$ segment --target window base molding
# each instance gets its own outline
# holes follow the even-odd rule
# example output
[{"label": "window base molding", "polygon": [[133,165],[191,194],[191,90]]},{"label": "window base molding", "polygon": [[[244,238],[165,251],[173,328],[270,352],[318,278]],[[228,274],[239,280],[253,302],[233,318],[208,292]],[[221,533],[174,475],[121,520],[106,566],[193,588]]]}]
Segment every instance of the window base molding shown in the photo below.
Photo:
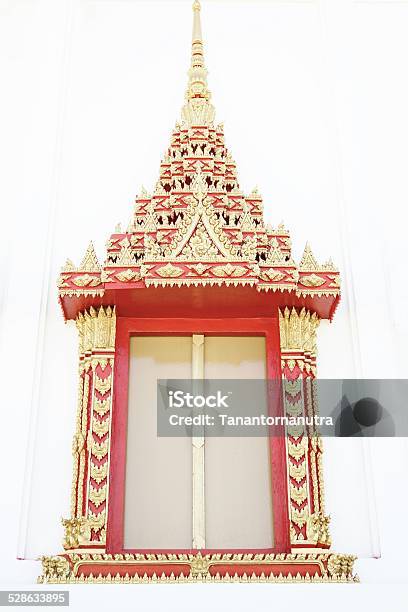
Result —
[{"label": "window base molding", "polygon": [[194,582],[313,582],[354,583],[360,581],[353,571],[355,556],[332,553],[276,553],[224,552],[199,554],[183,553],[128,553],[124,554],[68,553],[52,557],[42,557],[43,573],[38,579],[39,583],[57,584],[66,583],[123,583]]}]

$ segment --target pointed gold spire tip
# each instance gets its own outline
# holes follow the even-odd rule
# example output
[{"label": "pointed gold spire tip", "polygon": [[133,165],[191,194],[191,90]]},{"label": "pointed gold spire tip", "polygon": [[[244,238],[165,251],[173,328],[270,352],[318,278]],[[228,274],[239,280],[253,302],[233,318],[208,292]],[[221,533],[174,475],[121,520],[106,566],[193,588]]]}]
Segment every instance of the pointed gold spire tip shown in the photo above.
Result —
[{"label": "pointed gold spire tip", "polygon": [[215,112],[213,107],[210,103],[211,94],[208,88],[207,79],[207,70],[205,65],[204,56],[203,40],[201,22],[201,5],[199,1],[195,0],[192,6],[193,10],[193,21],[192,36],[191,59],[190,69],[188,73],[188,84],[186,94],[186,103],[183,108],[182,113],[183,122],[189,125],[208,125],[214,121]]}]

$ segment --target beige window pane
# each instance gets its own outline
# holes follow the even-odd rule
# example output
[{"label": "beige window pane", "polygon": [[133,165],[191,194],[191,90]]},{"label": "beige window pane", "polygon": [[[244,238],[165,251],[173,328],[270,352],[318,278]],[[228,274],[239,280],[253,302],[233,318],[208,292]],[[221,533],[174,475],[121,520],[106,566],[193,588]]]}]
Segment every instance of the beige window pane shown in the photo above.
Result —
[{"label": "beige window pane", "polygon": [[[226,438],[207,437],[205,444],[205,497],[206,519],[206,548],[264,548],[273,546],[273,533],[269,443],[267,437],[247,438]],[[205,337],[205,378],[242,379],[264,379],[266,375],[266,356],[265,339],[261,337]]]},{"label": "beige window pane", "polygon": [[130,342],[128,432],[127,437],[126,479],[124,528],[124,548],[190,548],[192,539],[192,455],[190,438],[173,438],[157,437],[156,426],[156,406],[157,378],[191,378],[191,337],[132,337]]}]

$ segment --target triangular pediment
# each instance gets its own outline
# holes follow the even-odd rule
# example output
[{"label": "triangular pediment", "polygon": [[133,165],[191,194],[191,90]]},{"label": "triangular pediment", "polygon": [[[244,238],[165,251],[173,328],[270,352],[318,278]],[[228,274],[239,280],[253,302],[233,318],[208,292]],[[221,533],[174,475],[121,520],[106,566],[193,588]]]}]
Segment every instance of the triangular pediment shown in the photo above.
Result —
[{"label": "triangular pediment", "polygon": [[225,253],[223,253],[220,246],[210,235],[201,218],[200,218],[189,238],[182,249],[178,254],[179,257],[189,260],[195,260],[212,259],[221,257],[225,257]]},{"label": "triangular pediment", "polygon": [[166,258],[176,258],[182,260],[193,261],[216,260],[223,259],[229,261],[238,257],[237,250],[230,242],[227,236],[223,230],[220,222],[213,211],[208,209],[208,204],[193,202],[182,225],[170,244],[165,253]]}]

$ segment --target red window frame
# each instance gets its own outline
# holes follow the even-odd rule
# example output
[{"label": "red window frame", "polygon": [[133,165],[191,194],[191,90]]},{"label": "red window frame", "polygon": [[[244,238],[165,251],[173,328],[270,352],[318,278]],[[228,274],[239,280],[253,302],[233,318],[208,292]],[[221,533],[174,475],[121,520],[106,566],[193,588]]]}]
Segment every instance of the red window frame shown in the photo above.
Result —
[{"label": "red window frame", "polygon": [[[265,336],[266,345],[267,379],[281,380],[281,364],[279,326],[278,317],[256,318],[219,318],[215,319],[177,318],[148,318],[117,317],[116,348],[114,373],[109,492],[108,492],[106,548],[107,553],[169,553],[198,552],[194,549],[124,549],[124,513],[128,400],[129,358],[130,337],[140,335],[158,335],[162,336],[202,334],[207,335],[233,335]],[[274,547],[265,549],[209,549],[201,550],[202,555],[208,552],[233,553],[245,552],[260,553],[290,552],[286,451],[284,431],[279,434],[270,439],[270,453],[274,540]],[[273,401],[269,401],[269,415],[283,415],[281,395]]]}]

